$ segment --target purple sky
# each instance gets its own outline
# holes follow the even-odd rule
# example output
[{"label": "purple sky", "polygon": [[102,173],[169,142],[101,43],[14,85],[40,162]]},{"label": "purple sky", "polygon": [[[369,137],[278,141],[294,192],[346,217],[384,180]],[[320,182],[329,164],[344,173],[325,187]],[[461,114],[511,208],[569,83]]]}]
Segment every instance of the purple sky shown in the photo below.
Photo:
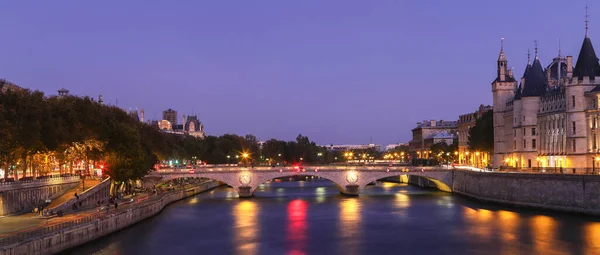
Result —
[{"label": "purple sky", "polygon": [[[481,104],[492,104],[491,82],[494,78],[501,37],[506,37],[505,49],[510,64],[519,78],[522,74],[528,48],[533,49],[533,40],[539,40],[540,59],[545,66],[557,55],[559,38],[564,54],[577,56],[584,36],[585,1],[523,0],[488,1],[475,0],[369,1],[340,0],[336,1],[161,1],[100,1],[4,1],[0,3],[2,13],[0,49],[0,76],[19,85],[51,94],[63,86],[78,95],[96,96],[102,91],[106,102],[125,108],[144,108],[148,119],[160,118],[162,109],[173,108],[183,114],[198,113],[208,135],[219,135],[225,133],[254,134],[260,139],[294,139],[300,132],[320,144],[339,143],[368,143],[370,139],[379,144],[409,141],[416,122],[426,119],[456,120],[459,114],[474,111]],[[590,37],[600,50],[600,4],[590,6]]]}]

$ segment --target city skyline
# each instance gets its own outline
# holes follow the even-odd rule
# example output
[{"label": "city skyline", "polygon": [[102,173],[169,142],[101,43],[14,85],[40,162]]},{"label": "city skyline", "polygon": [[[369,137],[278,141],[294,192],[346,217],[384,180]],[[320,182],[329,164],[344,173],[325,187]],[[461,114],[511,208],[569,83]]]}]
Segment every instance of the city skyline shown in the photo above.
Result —
[{"label": "city skyline", "polygon": [[[146,109],[146,119],[159,119],[163,110],[173,108],[184,114],[198,114],[209,136],[226,133],[253,134],[263,140],[270,138],[293,140],[300,132],[320,144],[352,144],[408,142],[415,124],[426,119],[456,120],[460,114],[472,112],[481,104],[490,105],[492,100],[491,89],[501,38],[505,38],[504,49],[517,77],[522,74],[527,60],[527,49],[533,50],[533,40],[539,42],[539,57],[545,68],[558,53],[559,39],[563,54],[577,56],[584,31],[585,2],[576,2],[568,6],[559,5],[557,1],[482,3],[477,2],[449,3],[360,3],[351,1],[323,3],[285,3],[275,2],[226,4],[189,2],[176,5],[145,4],[141,2],[113,3],[44,3],[29,6],[25,3],[1,3],[0,7],[8,11],[4,18],[12,21],[0,25],[5,34],[0,55],[0,76],[20,86],[53,94],[63,86],[73,94],[94,97],[102,93],[106,103],[125,108]],[[600,30],[600,5],[589,5],[590,35],[593,41]],[[453,13],[445,13],[451,4]],[[468,4],[470,8],[456,8]],[[540,12],[531,14],[532,8]]]}]

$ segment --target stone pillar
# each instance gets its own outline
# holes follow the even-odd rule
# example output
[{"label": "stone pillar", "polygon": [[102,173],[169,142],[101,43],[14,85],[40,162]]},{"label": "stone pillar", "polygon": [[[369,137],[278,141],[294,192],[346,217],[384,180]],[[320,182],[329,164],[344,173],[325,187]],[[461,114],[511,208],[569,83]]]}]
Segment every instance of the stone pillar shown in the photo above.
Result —
[{"label": "stone pillar", "polygon": [[342,192],[341,193],[348,196],[358,196],[359,194],[359,186],[357,185],[346,185],[344,191]]},{"label": "stone pillar", "polygon": [[251,191],[251,187],[247,186],[242,186],[238,188],[238,194],[240,198],[248,198],[253,196],[253,195]]}]

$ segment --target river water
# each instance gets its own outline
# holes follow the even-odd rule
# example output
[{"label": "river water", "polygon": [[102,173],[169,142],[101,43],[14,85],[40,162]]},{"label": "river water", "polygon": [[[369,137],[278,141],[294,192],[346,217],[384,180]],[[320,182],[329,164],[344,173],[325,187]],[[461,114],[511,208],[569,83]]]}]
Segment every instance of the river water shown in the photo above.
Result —
[{"label": "river water", "polygon": [[303,181],[278,180],[262,185],[250,199],[238,199],[231,188],[221,187],[178,202],[169,206],[159,215],[114,234],[65,252],[71,254],[250,254],[461,254],[600,254],[600,219],[596,218],[520,209],[484,204],[443,192],[415,187],[404,184],[380,183],[367,187],[359,197],[346,197],[340,194],[335,184],[326,180],[309,178]]}]

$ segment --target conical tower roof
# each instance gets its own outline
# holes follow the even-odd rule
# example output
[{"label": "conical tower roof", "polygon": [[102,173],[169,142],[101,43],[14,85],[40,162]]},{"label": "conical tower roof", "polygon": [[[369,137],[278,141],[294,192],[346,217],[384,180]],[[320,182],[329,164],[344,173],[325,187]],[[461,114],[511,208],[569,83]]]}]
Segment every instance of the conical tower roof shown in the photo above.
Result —
[{"label": "conical tower roof", "polygon": [[536,56],[533,63],[530,68],[526,71],[525,80],[525,84],[522,89],[521,97],[530,97],[541,96],[547,86],[548,82],[545,73],[539,60]]},{"label": "conical tower roof", "polygon": [[588,77],[593,78],[600,75],[600,67],[599,60],[597,57],[590,38],[586,36],[584,40],[577,60],[576,65],[573,71],[573,76],[581,79],[584,77]]}]

